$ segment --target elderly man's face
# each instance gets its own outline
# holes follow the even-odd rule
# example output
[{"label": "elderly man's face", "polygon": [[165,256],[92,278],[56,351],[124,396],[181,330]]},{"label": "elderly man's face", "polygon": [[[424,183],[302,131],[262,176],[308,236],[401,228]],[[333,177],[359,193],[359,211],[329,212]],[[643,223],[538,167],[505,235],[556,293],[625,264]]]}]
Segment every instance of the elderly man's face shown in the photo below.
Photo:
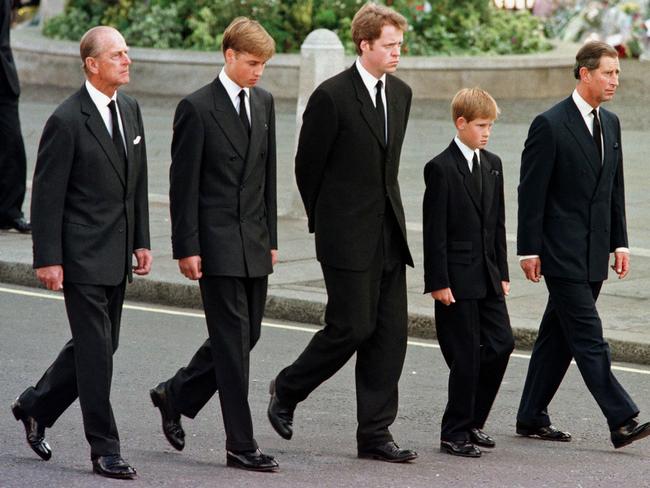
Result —
[{"label": "elderly man's face", "polygon": [[94,62],[91,70],[96,79],[97,83],[103,86],[110,87],[114,90],[130,81],[129,68],[131,61],[128,55],[128,47],[124,39],[120,33],[116,31],[111,31],[102,36],[100,54],[94,58]]}]

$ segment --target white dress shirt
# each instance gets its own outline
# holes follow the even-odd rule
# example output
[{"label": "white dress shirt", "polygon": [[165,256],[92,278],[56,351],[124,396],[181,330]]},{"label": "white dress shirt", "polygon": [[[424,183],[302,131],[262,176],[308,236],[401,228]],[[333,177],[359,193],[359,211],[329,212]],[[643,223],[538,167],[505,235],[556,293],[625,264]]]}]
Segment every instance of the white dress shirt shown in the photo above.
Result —
[{"label": "white dress shirt", "polygon": [[455,136],[454,141],[460,150],[467,161],[470,172],[474,171],[473,170],[473,158],[475,154],[480,165],[480,151],[477,149],[473,150],[463,143],[458,136]]},{"label": "white dress shirt", "polygon": [[355,64],[363,82],[370,96],[371,100],[376,109],[376,92],[377,94],[376,84],[380,79],[382,82],[383,88],[381,92],[382,101],[384,106],[385,130],[385,140],[387,140],[388,129],[386,91],[386,74],[384,73],[381,78],[377,79],[364,68],[359,58],[357,58]]},{"label": "white dress shirt", "polygon": [[227,75],[223,67],[218,77],[225,89],[237,113],[239,114],[240,106],[240,101],[239,94],[243,88],[246,95],[245,100],[245,107],[249,122],[252,127],[252,121],[250,113],[250,88],[246,87],[242,88],[232,80]]},{"label": "white dress shirt", "polygon": [[115,100],[116,109],[118,116],[118,124],[121,134],[121,138],[126,150],[123,124],[122,123],[119,107],[117,103],[117,90],[112,97],[109,97],[94,87],[90,81],[86,80],[85,82],[85,86],[89,94],[91,99],[96,106],[111,138],[113,136],[111,112],[108,106],[111,100]]}]

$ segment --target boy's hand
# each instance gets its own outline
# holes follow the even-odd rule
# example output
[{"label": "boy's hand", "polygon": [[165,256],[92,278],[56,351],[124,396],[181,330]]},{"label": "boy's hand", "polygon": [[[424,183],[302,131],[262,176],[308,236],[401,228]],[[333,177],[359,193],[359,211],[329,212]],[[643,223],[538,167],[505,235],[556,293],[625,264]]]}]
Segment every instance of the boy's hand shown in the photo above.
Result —
[{"label": "boy's hand", "polygon": [[443,288],[445,289],[436,290],[430,293],[433,299],[439,301],[445,305],[448,306],[453,303],[455,303],[455,300],[451,290],[451,288]]},{"label": "boy's hand", "polygon": [[507,296],[509,295],[510,289],[510,283],[507,281],[501,281],[502,290],[504,295]]}]

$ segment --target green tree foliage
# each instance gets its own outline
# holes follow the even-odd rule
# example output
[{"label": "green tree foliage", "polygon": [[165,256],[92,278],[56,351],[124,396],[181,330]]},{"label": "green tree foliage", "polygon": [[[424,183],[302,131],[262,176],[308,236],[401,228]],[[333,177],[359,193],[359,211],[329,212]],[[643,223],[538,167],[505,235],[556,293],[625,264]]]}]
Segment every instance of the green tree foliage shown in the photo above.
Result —
[{"label": "green tree foliage", "polygon": [[[244,15],[258,20],[276,41],[277,52],[297,52],[308,33],[318,27],[335,31],[349,52],[354,52],[350,31],[351,21],[356,11],[364,4],[365,0],[69,0],[63,14],[48,21],[44,28],[45,35],[56,38],[78,40],[87,29],[98,24],[112,25],[122,32],[130,45],[147,47],[196,49],[213,51],[219,49],[223,31],[233,18]],[[405,37],[404,53],[417,55],[454,54],[503,54],[536,52],[551,47],[544,35],[541,22],[527,12],[507,12],[494,9],[489,0],[384,0],[405,16],[410,24]]]}]

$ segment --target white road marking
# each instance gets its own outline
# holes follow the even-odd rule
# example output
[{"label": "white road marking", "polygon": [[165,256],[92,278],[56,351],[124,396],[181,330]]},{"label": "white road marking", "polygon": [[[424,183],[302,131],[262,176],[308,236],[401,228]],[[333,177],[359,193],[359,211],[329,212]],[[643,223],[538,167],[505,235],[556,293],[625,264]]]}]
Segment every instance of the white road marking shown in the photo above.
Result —
[{"label": "white road marking", "polygon": [[[204,318],[204,314],[200,312],[192,312],[139,305],[125,304],[124,309],[160,314],[198,318]],[[62,294],[55,292],[35,292],[10,288],[0,287],[0,292],[24,296],[57,300],[63,300]],[[261,324],[266,327],[285,330],[313,333],[318,330],[317,326],[310,327],[293,325],[264,321]],[[614,365],[612,365],[612,370],[646,375],[650,375],[650,370]],[[408,340],[407,344],[411,346],[432,349],[440,349],[439,345],[432,342],[426,342],[419,340]],[[530,354],[512,353],[510,357],[519,359],[530,360]],[[575,366],[575,360],[570,363]]]}]

